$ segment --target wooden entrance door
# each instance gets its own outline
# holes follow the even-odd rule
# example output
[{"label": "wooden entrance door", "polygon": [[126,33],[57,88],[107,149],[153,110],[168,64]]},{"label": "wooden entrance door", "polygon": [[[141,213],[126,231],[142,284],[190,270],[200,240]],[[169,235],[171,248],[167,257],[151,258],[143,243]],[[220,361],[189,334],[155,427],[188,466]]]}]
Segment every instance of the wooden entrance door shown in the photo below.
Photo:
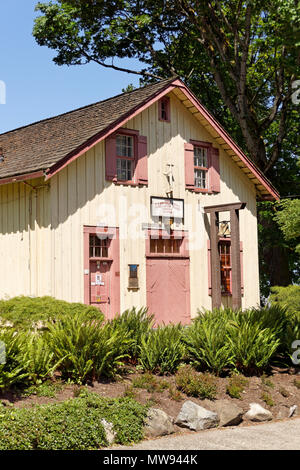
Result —
[{"label": "wooden entrance door", "polygon": [[156,324],[160,324],[177,323],[186,324],[190,322],[190,293],[189,270],[189,259],[163,258],[147,258],[147,303],[150,313],[155,314]]},{"label": "wooden entrance door", "polygon": [[99,308],[106,317],[108,317],[110,313],[110,298],[111,294],[110,289],[111,289],[110,270],[111,263],[107,261],[90,261],[90,304]]}]

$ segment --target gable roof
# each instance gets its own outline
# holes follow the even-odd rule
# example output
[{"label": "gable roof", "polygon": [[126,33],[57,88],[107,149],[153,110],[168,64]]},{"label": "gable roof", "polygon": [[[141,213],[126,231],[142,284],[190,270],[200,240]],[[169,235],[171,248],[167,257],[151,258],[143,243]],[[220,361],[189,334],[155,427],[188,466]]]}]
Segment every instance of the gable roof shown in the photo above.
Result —
[{"label": "gable roof", "polygon": [[185,106],[195,115],[227,153],[231,156],[254,183],[260,198],[279,199],[279,195],[271,184],[257,168],[252,161],[247,158],[217,121],[210,114],[184,84],[181,80],[173,77],[87,106],[16,129],[0,135],[0,148],[3,152],[4,161],[0,163],[0,183],[24,180],[39,176],[44,176],[48,179],[90,148],[105,138],[137,114],[166,94],[173,91]]}]

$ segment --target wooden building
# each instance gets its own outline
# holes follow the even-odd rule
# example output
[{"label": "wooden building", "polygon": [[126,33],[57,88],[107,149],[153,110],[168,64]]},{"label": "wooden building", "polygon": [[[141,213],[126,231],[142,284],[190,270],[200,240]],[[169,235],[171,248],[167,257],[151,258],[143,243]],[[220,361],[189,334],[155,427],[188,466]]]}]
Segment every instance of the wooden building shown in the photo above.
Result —
[{"label": "wooden building", "polygon": [[109,317],[132,306],[148,306],[159,322],[188,322],[198,309],[229,305],[235,308],[255,306],[259,303],[259,285],[256,200],[276,200],[279,196],[275,189],[181,81],[172,78],[51,118],[0,135],[0,257],[1,267],[0,298],[22,295],[40,296],[49,295],[59,299],[96,305]]}]

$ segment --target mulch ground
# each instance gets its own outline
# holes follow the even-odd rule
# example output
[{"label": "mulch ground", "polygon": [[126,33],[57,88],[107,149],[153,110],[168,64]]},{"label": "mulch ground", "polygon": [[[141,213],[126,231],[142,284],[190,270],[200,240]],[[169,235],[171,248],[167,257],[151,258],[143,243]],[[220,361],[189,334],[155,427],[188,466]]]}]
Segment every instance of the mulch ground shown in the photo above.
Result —
[{"label": "mulch ground", "polygon": [[[222,399],[226,399],[231,401],[240,407],[246,412],[249,408],[249,404],[254,402],[260,404],[265,408],[270,410],[276,420],[284,417],[281,412],[294,405],[298,406],[297,414],[300,415],[300,389],[295,386],[295,378],[299,384],[300,378],[300,371],[294,369],[290,370],[284,369],[273,369],[271,373],[267,376],[261,377],[247,377],[247,383],[240,399],[232,398],[225,392],[229,381],[229,377],[216,377],[217,391],[217,395],[216,400]],[[150,402],[153,407],[162,409],[175,419],[185,400],[191,400],[200,405],[204,406],[209,402],[193,397],[189,397],[181,392],[181,398],[174,399],[170,394],[169,388],[159,391],[147,391],[146,389],[132,388],[132,381],[143,374],[132,368],[128,368],[127,372],[123,377],[116,381],[105,380],[84,386],[88,390],[96,393],[104,397],[116,398],[130,393],[132,397],[143,404]],[[34,395],[24,397],[20,394],[10,392],[0,395],[0,399],[4,405],[12,405],[17,408],[24,407],[30,407],[37,404],[46,404],[60,402],[76,397],[81,387],[70,384],[65,384],[57,393],[55,398],[51,398]],[[175,376],[156,376],[157,384],[161,381],[168,382],[169,386],[175,391]],[[272,398],[274,405],[268,406],[262,398],[262,393],[266,393]],[[181,428],[177,428],[177,432],[186,432]],[[247,425],[247,421],[243,421],[240,425]]]}]

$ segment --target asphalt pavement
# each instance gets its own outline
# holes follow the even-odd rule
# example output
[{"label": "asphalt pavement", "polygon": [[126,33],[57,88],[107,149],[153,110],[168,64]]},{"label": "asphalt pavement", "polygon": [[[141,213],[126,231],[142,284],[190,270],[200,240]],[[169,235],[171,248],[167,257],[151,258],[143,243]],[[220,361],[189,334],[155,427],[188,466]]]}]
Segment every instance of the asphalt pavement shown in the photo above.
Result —
[{"label": "asphalt pavement", "polygon": [[116,446],[111,449],[118,450],[202,450],[300,450],[300,416],[286,420],[236,427],[213,429],[196,432],[188,432],[175,435],[171,435],[156,439],[144,441],[138,444],[131,446]]}]

